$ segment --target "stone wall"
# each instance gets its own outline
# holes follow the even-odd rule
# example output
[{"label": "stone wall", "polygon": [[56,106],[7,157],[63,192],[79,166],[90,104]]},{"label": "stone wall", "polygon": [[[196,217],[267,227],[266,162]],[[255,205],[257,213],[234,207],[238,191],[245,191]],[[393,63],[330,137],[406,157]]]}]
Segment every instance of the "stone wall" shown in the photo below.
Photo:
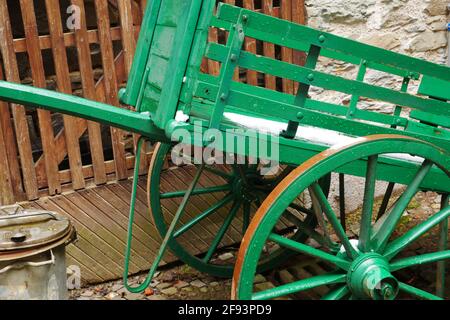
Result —
[{"label": "stone wall", "polygon": [[[447,13],[447,7],[450,3],[450,0],[305,0],[309,26],[397,52],[443,64],[447,63],[447,35],[446,26],[450,18]],[[340,76],[356,79],[357,66],[322,59],[319,67]],[[367,82],[399,90],[401,84],[401,78],[370,70],[365,77]],[[341,104],[347,104],[350,100],[349,96],[325,91],[319,88],[312,88],[311,96],[321,100]],[[390,113],[394,106],[383,103],[362,98],[358,107]],[[408,92],[416,92],[420,81],[412,81]]]},{"label": "stone wall", "polygon": [[449,0],[306,0],[308,25],[388,49],[426,59],[439,63],[445,63],[447,54],[447,36],[446,25],[448,21],[447,6],[450,2]]}]

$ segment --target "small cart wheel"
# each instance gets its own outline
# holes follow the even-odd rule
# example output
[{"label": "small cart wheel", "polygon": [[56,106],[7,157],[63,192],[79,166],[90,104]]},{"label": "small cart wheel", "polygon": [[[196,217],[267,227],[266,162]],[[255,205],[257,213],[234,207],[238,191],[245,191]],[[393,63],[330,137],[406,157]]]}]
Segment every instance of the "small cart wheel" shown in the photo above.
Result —
[{"label": "small cart wheel", "polygon": [[[238,256],[232,284],[232,298],[237,299],[271,299],[283,297],[300,297],[305,291],[313,289],[321,292],[322,299],[370,299],[379,300],[412,298],[439,299],[443,292],[434,294],[429,291],[445,287],[445,264],[450,258],[450,250],[446,249],[450,211],[448,194],[450,190],[450,156],[448,152],[425,142],[408,137],[393,135],[376,135],[357,139],[352,144],[331,148],[315,156],[291,172],[266,199],[255,215],[244,237]],[[254,286],[254,279],[263,248],[271,243],[312,257],[320,263],[329,267],[321,274],[304,276],[286,283],[275,283],[273,288],[258,291],[258,286]],[[349,236],[342,226],[328,198],[317,185],[318,179],[332,172],[351,173],[365,179],[364,192],[353,235]],[[273,228],[298,195],[307,192],[310,198],[321,206],[320,214],[326,221],[326,232],[319,230],[323,245],[307,245],[274,233]],[[402,219],[413,197],[423,188],[443,193],[441,208],[422,219],[412,220],[416,225],[405,224]],[[375,188],[377,180],[401,183],[407,186],[387,213],[377,220],[375,216]],[[425,287],[413,277],[405,278],[405,274],[430,263],[438,263],[435,286],[433,277]],[[405,249],[422,237],[440,238],[437,245],[431,246],[431,252],[419,253]],[[339,251],[325,244],[332,242],[340,246]]]},{"label": "small cart wheel", "polygon": [[[169,244],[171,251],[185,263],[202,272],[221,277],[232,277],[238,247],[237,243],[241,241],[251,219],[259,206],[273,189],[293,168],[285,167],[278,175],[268,177],[260,175],[257,165],[244,165],[212,164],[203,166],[198,182],[187,203],[182,217]],[[182,165],[175,165],[172,152],[173,146],[169,144],[156,144],[149,170],[147,187],[149,207],[157,229],[162,237],[164,237],[174,214],[178,209],[189,185],[201,166],[195,164],[191,158]],[[265,248],[264,258],[259,267],[264,269],[273,268],[293,252],[286,250],[273,250]],[[276,227],[276,232],[301,242],[307,236],[301,231],[293,232],[291,220],[282,219]],[[301,207],[299,199],[299,221],[312,230],[316,223],[310,209]],[[324,192],[328,193],[329,181],[323,181]],[[187,155],[175,155],[187,159]]]}]

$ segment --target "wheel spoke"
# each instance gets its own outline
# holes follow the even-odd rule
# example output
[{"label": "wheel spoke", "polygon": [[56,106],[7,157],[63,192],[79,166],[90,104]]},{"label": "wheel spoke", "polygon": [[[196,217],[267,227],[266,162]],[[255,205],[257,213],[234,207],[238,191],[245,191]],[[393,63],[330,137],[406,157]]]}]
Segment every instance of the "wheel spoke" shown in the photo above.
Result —
[{"label": "wheel spoke", "polygon": [[312,228],[307,224],[300,220],[300,219],[290,212],[286,210],[285,213],[284,217],[292,223],[294,223],[298,228],[298,230],[302,232],[317,242],[321,245],[328,248],[333,251],[338,250],[339,246],[338,244],[333,242],[331,243],[328,241],[329,239],[320,234]]},{"label": "wheel spoke", "polygon": [[386,192],[384,196],[377,215],[377,220],[381,218],[386,212],[387,208],[389,204],[389,201],[392,195],[395,185],[395,183],[390,182],[387,187]]},{"label": "wheel spoke", "polygon": [[346,214],[345,195],[345,175],[341,173],[339,175],[339,200],[340,218],[340,222],[345,232],[346,229]]},{"label": "wheel spoke", "polygon": [[288,206],[296,210],[309,215],[312,214],[314,214],[313,210],[309,209],[306,208],[302,206],[295,203],[292,203]]},{"label": "wheel spoke", "polygon": [[259,292],[252,295],[252,300],[265,300],[272,299],[283,296],[303,291],[312,289],[323,285],[327,285],[339,283],[345,283],[346,279],[346,274],[328,274],[326,275],[321,275],[301,280],[291,283]]},{"label": "wheel spoke", "polygon": [[288,248],[295,251],[315,257],[319,258],[337,266],[345,270],[348,270],[350,266],[350,262],[331,254],[327,253],[323,251],[301,243],[292,240],[276,234],[272,233],[269,237],[269,241],[270,240],[280,245],[280,246]]},{"label": "wheel spoke", "polygon": [[400,282],[399,285],[399,289],[402,291],[410,294],[417,297],[428,300],[443,300],[443,299],[437,296],[417,288],[409,285],[402,282]]},{"label": "wheel spoke", "polygon": [[390,267],[391,273],[399,270],[417,265],[421,265],[445,260],[450,259],[450,249],[445,251],[441,251],[405,258],[395,261],[391,263]]},{"label": "wheel spoke", "polygon": [[321,298],[321,300],[338,300],[342,299],[350,293],[350,291],[347,285],[343,285],[337,289],[331,291]]},{"label": "wheel spoke", "polygon": [[345,231],[337,218],[337,217],[326,197],[323,192],[319,184],[317,182],[312,185],[312,188],[314,195],[318,200],[328,220],[329,221],[345,249],[346,253],[349,258],[356,258],[358,254],[350,242],[347,236]]},{"label": "wheel spoke", "polygon": [[427,160],[425,160],[412,181],[389,213],[384,215],[374,226],[374,234],[371,240],[371,244],[374,249],[379,252],[383,250],[391,235],[395,229],[400,219],[408,205],[418,191],[422,182],[433,165],[433,163]]},{"label": "wheel spoke", "polygon": [[360,225],[359,244],[358,242],[359,249],[363,252],[368,252],[370,248],[370,238],[372,230],[372,224],[373,208],[375,191],[376,179],[376,173],[378,158],[378,156],[371,156],[368,161],[365,184],[363,203],[362,213]]},{"label": "wheel spoke", "polygon": [[233,206],[223,224],[217,234],[215,238],[214,238],[208,251],[203,259],[204,262],[207,263],[209,262],[220,243],[231,224],[236,215],[239,208],[240,208],[241,202],[237,201]]},{"label": "wheel spoke", "polygon": [[[191,196],[195,195],[199,195],[218,192],[229,191],[231,188],[229,184],[218,186],[203,188],[199,188],[192,191]],[[178,198],[182,197],[186,194],[187,190],[182,190],[184,191],[180,191],[161,193],[159,198],[163,199]]]},{"label": "wheel spoke", "polygon": [[385,258],[389,260],[397,254],[403,249],[417,239],[427,232],[435,226],[445,220],[447,220],[450,215],[450,207],[447,207],[436,214],[427,220],[417,225],[401,236],[390,243],[386,248],[384,254]]},{"label": "wheel spoke", "polygon": [[233,195],[232,194],[228,194],[228,195],[218,202],[185,224],[175,232],[174,233],[173,237],[176,238],[180,236],[189,230],[195,225],[218,210],[219,209],[224,206],[228,203],[233,199]]},{"label": "wheel spoke", "polygon": [[[436,290],[436,294],[443,298],[445,295],[445,287],[446,269],[447,261],[443,260],[438,262],[437,267]],[[438,250],[443,251],[447,249],[448,245],[449,221],[449,219],[445,219],[439,226],[439,237]],[[445,208],[449,206],[450,194],[442,194],[441,205],[441,209]]]},{"label": "wheel spoke", "polygon": [[189,188],[182,200],[177,210],[169,227],[164,235],[164,238],[160,247],[158,253],[151,266],[149,273],[150,277],[148,278],[151,280],[164,255],[168,245],[171,239],[173,239],[173,234],[178,223],[184,212],[186,206],[191,195],[191,193],[194,189],[199,180],[204,168],[203,166],[198,168],[193,180],[192,181],[189,186]]},{"label": "wheel spoke", "polygon": [[227,180],[229,180],[233,178],[233,175],[229,173],[212,167],[207,165],[205,165],[205,171],[207,171],[219,176]]},{"label": "wheel spoke", "polygon": [[323,212],[321,208],[320,204],[318,200],[314,195],[314,193],[311,187],[309,187],[309,191],[311,196],[312,204],[312,209],[319,224],[319,225],[323,231],[323,235],[330,247],[334,242],[332,241],[327,227],[323,216]]}]

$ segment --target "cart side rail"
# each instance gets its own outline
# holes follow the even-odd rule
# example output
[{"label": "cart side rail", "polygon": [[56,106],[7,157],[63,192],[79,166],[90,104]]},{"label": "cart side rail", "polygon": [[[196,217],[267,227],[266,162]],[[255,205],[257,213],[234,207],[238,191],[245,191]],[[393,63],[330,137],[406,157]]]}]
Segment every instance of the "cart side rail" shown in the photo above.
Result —
[{"label": "cart side rail", "polygon": [[[338,131],[357,136],[379,133],[404,134],[431,141],[448,150],[450,145],[450,103],[441,97],[435,97],[423,91],[414,94],[410,82],[431,77],[439,80],[442,87],[450,89],[450,68],[337,36],[263,14],[222,3],[211,23],[212,27],[220,28],[228,34],[227,44],[209,43],[205,53],[205,58],[220,63],[220,74],[216,76],[199,74],[194,96],[198,101],[205,100],[209,101],[210,105],[206,113],[207,127],[215,127],[224,120],[223,113],[230,109],[242,114],[250,114],[262,118],[275,118],[289,123],[282,135],[293,139],[300,123]],[[305,66],[301,66],[279,60],[275,57],[269,57],[251,53],[242,49],[242,45],[249,38],[308,53]],[[266,76],[273,76],[299,84],[299,88],[295,95],[288,94],[260,87],[258,85],[238,83],[234,77],[237,68],[253,71]],[[321,57],[325,57],[356,65],[359,70],[355,80],[323,71],[317,67]],[[349,95],[351,99],[349,105],[323,102],[310,97],[308,92],[312,86],[335,92]],[[397,78],[401,86],[398,90],[370,83],[364,78],[369,70],[381,71]],[[364,99],[390,104],[393,112],[387,113],[359,108],[358,104]],[[427,121],[410,116],[410,110],[416,110],[434,120]],[[194,105],[191,114],[199,111]]]}]

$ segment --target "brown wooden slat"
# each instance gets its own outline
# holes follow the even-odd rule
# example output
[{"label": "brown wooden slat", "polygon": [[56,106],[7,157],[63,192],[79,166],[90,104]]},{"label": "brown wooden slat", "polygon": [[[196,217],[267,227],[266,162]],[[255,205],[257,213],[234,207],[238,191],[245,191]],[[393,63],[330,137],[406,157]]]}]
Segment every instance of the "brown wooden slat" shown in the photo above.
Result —
[{"label": "brown wooden slat", "polygon": [[[28,51],[27,50],[26,38],[18,38],[14,40],[14,51],[17,53],[24,52]],[[52,49],[51,37],[48,35],[42,35],[38,38],[41,50],[48,49]],[[72,47],[76,45],[75,36],[75,32],[67,32],[63,34],[64,38],[64,43],[66,47]],[[113,40],[121,40],[121,27],[111,27],[110,30],[111,36]],[[88,30],[88,40],[90,44],[99,42],[98,38],[98,34],[97,30]],[[140,30],[140,26],[136,26],[134,29],[134,33],[137,38]]]},{"label": "brown wooden slat", "polygon": [[[292,10],[291,12],[292,4],[292,0],[281,0],[281,18],[287,20],[291,21],[292,19]],[[288,62],[288,63],[292,64],[293,58],[293,53],[292,49],[285,47],[281,47],[281,55],[282,61]],[[294,82],[291,80],[283,78],[282,81],[283,86],[283,90],[285,93],[292,94],[294,93]]]},{"label": "brown wooden slat", "polygon": [[[120,21],[122,32],[122,44],[125,63],[125,72],[128,78],[131,68],[134,56],[136,45],[136,39],[129,35],[133,33],[134,25],[133,27],[132,7],[132,3],[128,0],[117,0],[117,6],[119,11]],[[141,159],[139,171],[141,175],[146,171],[148,167],[147,158],[143,156],[146,152],[145,144],[141,150]],[[133,134],[133,138],[135,147],[136,148],[139,137],[137,134]]]},{"label": "brown wooden slat", "polygon": [[[58,161],[60,162],[67,156],[66,143],[65,138],[64,140],[65,132],[63,128],[57,135],[55,140],[55,152],[56,152]],[[43,158],[36,161],[36,171],[38,179],[39,186],[43,187],[46,183],[46,179],[45,175],[44,168]],[[121,81],[125,79],[123,59],[123,55],[121,52],[115,59],[116,72],[117,78]],[[105,85],[106,79],[103,75],[98,81],[95,86],[97,100],[101,102],[104,97],[105,93]],[[77,126],[78,131],[77,136],[78,138],[82,136],[85,131],[87,127],[85,121],[83,121],[84,126],[81,125]]]},{"label": "brown wooden slat", "polygon": [[147,4],[147,0],[140,0],[140,2],[141,12],[143,12],[144,14]]},{"label": "brown wooden slat", "polygon": [[[220,64],[216,61],[215,61],[208,59],[208,73],[215,76],[218,76],[220,72]],[[209,30],[208,39],[209,42],[218,43],[218,30],[215,28],[213,28]]]},{"label": "brown wooden slat", "polygon": [[[85,9],[83,0],[72,0],[72,4],[78,6],[80,10],[80,28],[75,31],[75,36],[81,77],[84,97],[88,99],[95,100],[96,96],[94,77],[91,58],[91,51],[88,42],[88,33],[86,23]],[[105,183],[107,182],[104,161],[103,148],[101,130],[100,124],[92,121],[87,121],[89,140],[94,176],[94,181],[97,185]]]},{"label": "brown wooden slat", "polygon": [[[16,145],[16,141],[12,122],[11,121],[11,115],[8,103],[0,101],[0,135],[2,135],[5,146],[5,155],[7,159],[7,164],[9,168],[9,177],[11,182],[12,192],[16,200],[20,199],[23,200],[26,198],[24,193],[22,181],[20,172],[17,147]],[[0,70],[0,80],[3,80],[3,72],[1,67]]]},{"label": "brown wooden slat", "polygon": [[[117,89],[118,83],[115,70],[114,57],[111,35],[109,34],[110,22],[108,8],[108,4],[106,0],[95,0],[95,4],[98,21],[99,42],[101,47],[103,66],[104,75],[107,80],[105,83],[105,93],[106,103],[112,105],[119,106],[119,103],[117,95],[118,91]],[[116,128],[111,128],[111,131],[113,150],[116,167],[116,173],[119,180],[125,179],[128,177],[126,165],[124,142],[123,141],[123,131]]]},{"label": "brown wooden slat", "polygon": [[[62,26],[59,1],[55,0],[45,0],[49,30],[51,38],[54,63],[55,67],[57,87],[59,92],[68,94],[72,94],[72,90],[67,57],[66,48],[64,42],[63,30]],[[79,141],[76,134],[78,130],[77,122],[74,117],[64,115],[63,117],[67,150],[72,177],[72,183],[75,190],[81,189],[85,187],[85,183],[82,171],[82,165]]]},{"label": "brown wooden slat", "polygon": [[[305,24],[306,22],[306,14],[305,1],[303,0],[300,0],[296,1],[292,1],[292,8],[291,6],[292,14],[292,21],[299,24]],[[303,52],[298,51],[294,50],[293,53],[293,58],[292,63],[300,65],[304,65],[306,61],[306,54]],[[295,93],[298,89],[298,84],[296,81],[294,84],[294,91]]]},{"label": "brown wooden slat", "polygon": [[[36,199],[38,195],[37,181],[34,166],[32,154],[31,144],[25,110],[23,106],[12,104],[12,114],[13,114],[15,130],[23,175],[23,181],[28,199]],[[17,64],[17,60],[13,48],[13,40],[11,27],[6,0],[0,0],[0,21],[2,22],[2,26],[0,29],[0,48],[5,70],[6,80],[18,83],[20,82],[19,72]]]},{"label": "brown wooden slat", "polygon": [[[33,2],[33,0],[20,0],[20,4],[22,13],[22,18],[24,25],[27,49],[33,80],[33,85],[42,88],[46,88],[46,83],[44,66],[38,39],[39,35]],[[48,191],[51,196],[61,192],[61,184],[59,180],[58,166],[59,162],[57,161],[55,151],[54,134],[50,112],[39,108],[37,111],[43,151],[43,155],[45,166],[45,171],[48,183]]]},{"label": "brown wooden slat", "polygon": [[133,32],[132,5],[129,0],[117,0],[117,2],[119,13],[120,21],[122,36],[122,42],[123,50],[125,58],[125,69],[127,76],[130,72],[133,60],[135,50],[136,42],[134,37],[130,36]]},{"label": "brown wooden slat", "polygon": [[[247,38],[246,38],[244,47],[246,51],[256,54],[257,53],[257,49],[256,45],[257,43],[255,39]],[[253,70],[247,70],[246,72],[247,76],[246,76],[248,84],[257,86],[256,85],[258,84],[257,77],[257,72]],[[251,10],[255,10],[254,1],[255,0],[243,0],[243,8]]]},{"label": "brown wooden slat", "polygon": [[0,121],[0,205],[6,205],[13,204],[15,201],[14,194],[12,186],[11,175],[8,162],[6,145],[4,139],[2,124]]},{"label": "brown wooden slat", "polygon": [[[273,0],[263,0],[262,3],[262,11],[263,13],[271,16],[275,16],[273,8]],[[266,42],[263,43],[263,48],[264,56],[272,58],[275,58],[275,48],[274,44]],[[276,80],[275,76],[265,74],[265,87],[272,90],[276,90]]]}]

